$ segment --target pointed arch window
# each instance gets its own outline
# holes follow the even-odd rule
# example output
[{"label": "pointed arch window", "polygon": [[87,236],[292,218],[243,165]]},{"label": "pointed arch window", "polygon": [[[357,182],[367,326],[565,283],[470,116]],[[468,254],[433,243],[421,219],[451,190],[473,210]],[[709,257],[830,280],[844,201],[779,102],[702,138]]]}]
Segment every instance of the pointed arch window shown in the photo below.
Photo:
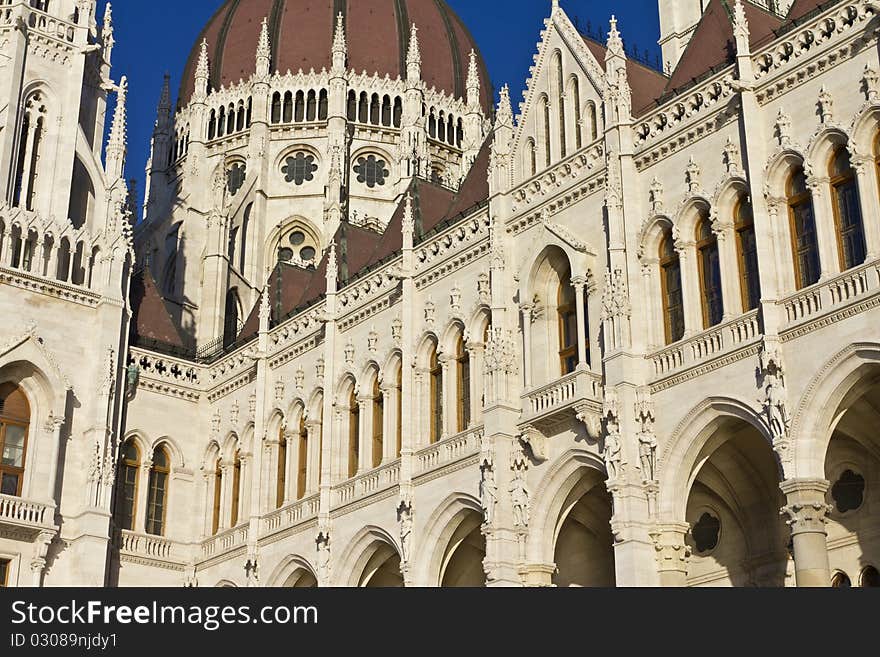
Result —
[{"label": "pointed arch window", "polygon": [[118,505],[118,513],[119,527],[124,530],[135,531],[136,504],[138,489],[138,479],[140,468],[140,453],[134,441],[130,440],[124,444],[121,455],[120,494]]},{"label": "pointed arch window", "polygon": [[567,268],[565,273],[561,278],[557,295],[557,309],[559,328],[559,355],[561,374],[564,376],[572,373],[576,370],[578,363],[578,341],[576,295],[575,288],[570,284],[571,272]]},{"label": "pointed arch window", "polygon": [[580,150],[583,146],[583,131],[579,80],[576,76],[571,79],[571,85],[572,105],[574,112],[575,140],[576,149]]},{"label": "pointed arch window", "polygon": [[741,197],[734,208],[734,226],[735,232],[743,309],[747,312],[758,307],[760,300],[760,283],[756,236],[754,224],[753,209],[747,197]]},{"label": "pointed arch window", "polygon": [[352,387],[349,396],[349,428],[348,463],[348,478],[355,477],[358,471],[360,451],[360,407],[356,397],[354,384]]},{"label": "pointed arch window", "polygon": [[152,465],[150,471],[147,506],[146,533],[151,535],[164,536],[169,479],[170,475],[170,460],[166,447],[160,446],[154,453]]},{"label": "pointed arch window", "polygon": [[436,345],[433,345],[429,360],[430,396],[430,441],[432,444],[437,442],[441,439],[443,431],[443,386],[442,367],[438,357]]},{"label": "pointed arch window", "polygon": [[376,468],[380,466],[383,460],[384,444],[384,397],[379,384],[378,371],[374,377],[372,395],[373,399],[372,410],[372,467]]},{"label": "pointed arch window", "polygon": [[681,278],[681,267],[679,255],[676,251],[671,229],[668,229],[661,243],[660,250],[661,293],[662,299],[666,341],[671,344],[682,339],[685,333],[684,312]]},{"label": "pointed arch window", "polygon": [[791,175],[788,181],[786,190],[789,212],[790,226],[796,283],[798,290],[817,283],[820,276],[820,261],[812,196],[807,186],[803,167],[798,167]]},{"label": "pointed arch window", "polygon": [[230,527],[235,527],[238,525],[240,513],[241,489],[241,480],[242,464],[240,451],[238,449],[235,454],[233,466],[233,471]]},{"label": "pointed arch window", "polygon": [[26,396],[21,388],[11,383],[0,384],[0,493],[12,496],[20,496],[22,492],[23,480],[25,468],[30,418],[30,407]]},{"label": "pointed arch window", "polygon": [[305,423],[304,410],[301,414],[299,425],[299,444],[298,461],[297,484],[297,499],[302,499],[305,495],[307,484],[309,445],[309,437],[307,428]]},{"label": "pointed arch window", "polygon": [[214,475],[213,505],[212,514],[212,535],[216,535],[219,530],[221,514],[222,485],[223,481],[223,471],[221,458],[216,459]]},{"label": "pointed arch window", "polygon": [[563,66],[562,55],[558,50],[555,54],[556,96],[556,102],[558,109],[559,132],[560,146],[560,157],[565,158],[567,154],[567,142],[566,119]]},{"label": "pointed arch window", "polygon": [[8,580],[9,568],[10,564],[9,560],[0,560],[0,588],[4,588],[8,587]]},{"label": "pointed arch window", "polygon": [[592,141],[595,141],[598,137],[598,121],[596,105],[593,101],[590,101],[587,106],[587,121],[589,129],[589,133]]},{"label": "pointed arch window", "polygon": [[537,152],[534,140],[528,139],[526,146],[526,161],[527,173],[531,177],[537,174]]},{"label": "pointed arch window", "polygon": [[277,468],[276,475],[276,508],[280,508],[283,506],[286,494],[287,472],[288,444],[286,435],[283,426],[279,427],[278,444]]},{"label": "pointed arch window", "polygon": [[714,234],[708,214],[704,212],[697,226],[696,234],[700,281],[702,296],[702,309],[704,328],[708,328],[721,323],[723,316],[723,297],[721,280],[720,259],[717,236]]},{"label": "pointed arch window", "polygon": [[551,116],[549,100],[545,96],[542,100],[543,136],[544,140],[545,162],[545,167],[550,167],[552,162],[551,143]]},{"label": "pointed arch window", "polygon": [[456,342],[456,348],[455,355],[457,387],[458,391],[457,410],[457,432],[462,432],[468,429],[471,419],[471,379],[470,358],[466,349],[463,336],[459,335]]},{"label": "pointed arch window", "polygon": [[831,182],[835,222],[841,270],[846,270],[864,264],[867,254],[860,201],[855,173],[851,165],[850,155],[846,148],[839,147],[831,160],[829,173]]},{"label": "pointed arch window", "polygon": [[253,207],[253,203],[251,203],[246,206],[243,217],[241,229],[241,245],[239,257],[239,272],[242,273],[245,271],[245,267],[247,263],[248,241],[249,226],[251,219],[251,215]]}]

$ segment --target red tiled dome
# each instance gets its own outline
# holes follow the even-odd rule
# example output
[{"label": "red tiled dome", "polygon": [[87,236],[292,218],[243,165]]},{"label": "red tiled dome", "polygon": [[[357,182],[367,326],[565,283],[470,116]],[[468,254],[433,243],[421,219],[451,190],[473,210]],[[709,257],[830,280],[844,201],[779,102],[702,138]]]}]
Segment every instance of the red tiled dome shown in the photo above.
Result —
[{"label": "red tiled dome", "polygon": [[[344,15],[349,54],[348,69],[405,78],[405,62],[411,23],[417,25],[422,58],[422,76],[429,88],[433,86],[459,98],[466,98],[466,83],[470,49],[480,52],[470,33],[459,18],[443,0],[226,0],[213,16],[200,35],[185,67],[178,103],[186,106],[194,90],[194,73],[202,38],[207,39],[212,88],[248,79],[255,72],[255,54],[262,21],[267,17],[272,48],[272,69],[281,72],[330,68],[335,17],[340,11]],[[481,102],[485,111],[491,107],[492,92],[485,64],[480,56]]]}]

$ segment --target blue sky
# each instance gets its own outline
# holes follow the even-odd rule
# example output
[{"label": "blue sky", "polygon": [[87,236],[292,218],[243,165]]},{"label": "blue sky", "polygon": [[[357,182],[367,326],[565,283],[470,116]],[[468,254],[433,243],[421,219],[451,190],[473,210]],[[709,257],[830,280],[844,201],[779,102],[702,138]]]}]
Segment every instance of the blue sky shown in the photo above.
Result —
[{"label": "blue sky", "polygon": [[[123,74],[129,78],[129,147],[126,171],[128,178],[137,178],[139,193],[143,192],[144,171],[163,73],[168,72],[172,78],[172,90],[176,93],[185,61],[199,33],[222,0],[116,0],[113,8],[116,42],[113,57],[113,78],[117,81]],[[519,100],[544,20],[550,11],[551,0],[447,0],[471,30],[486,60],[496,92],[505,83],[510,83],[514,104]],[[656,0],[561,0],[562,6],[572,17],[576,17],[583,33],[590,26],[593,32],[607,32],[608,18],[615,13],[628,47],[649,52],[652,59],[660,54],[656,43],[659,31]],[[106,0],[101,0],[100,16]]]}]

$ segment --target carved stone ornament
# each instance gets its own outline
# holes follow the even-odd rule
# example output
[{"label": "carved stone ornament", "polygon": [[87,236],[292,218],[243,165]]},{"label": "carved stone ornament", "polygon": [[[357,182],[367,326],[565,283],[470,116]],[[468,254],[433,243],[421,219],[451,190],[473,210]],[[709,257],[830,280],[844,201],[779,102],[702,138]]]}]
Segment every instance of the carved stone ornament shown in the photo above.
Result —
[{"label": "carved stone ornament", "polygon": [[637,394],[635,408],[636,419],[639,427],[638,435],[640,466],[644,482],[650,482],[656,480],[656,461],[657,441],[654,431],[655,414],[654,405],[649,388],[645,387],[638,389]]},{"label": "carved stone ornament", "polygon": [[605,426],[605,436],[603,453],[609,482],[615,482],[620,475],[622,463],[622,448],[620,436],[619,401],[617,390],[613,388],[607,388],[605,392],[605,398],[603,402],[603,418]]},{"label": "carved stone ornament", "polygon": [[408,500],[402,500],[397,510],[400,532],[401,560],[402,564],[407,564],[411,561],[412,549],[413,515],[412,502]]},{"label": "carved stone ornament", "polygon": [[484,459],[480,467],[481,475],[481,479],[479,488],[484,517],[484,525],[489,526],[493,525],[498,500],[497,483],[494,469],[494,465],[490,459]]},{"label": "carved stone ornament", "polygon": [[509,490],[513,514],[514,525],[520,529],[527,529],[529,521],[529,492],[526,481],[528,469],[528,461],[521,449],[516,449],[512,455],[511,460],[511,467],[512,475]]},{"label": "carved stone ornament", "polygon": [[519,436],[520,442],[524,448],[528,447],[534,459],[540,463],[545,462],[549,457],[549,440],[542,432],[532,425],[528,425],[523,427]]}]

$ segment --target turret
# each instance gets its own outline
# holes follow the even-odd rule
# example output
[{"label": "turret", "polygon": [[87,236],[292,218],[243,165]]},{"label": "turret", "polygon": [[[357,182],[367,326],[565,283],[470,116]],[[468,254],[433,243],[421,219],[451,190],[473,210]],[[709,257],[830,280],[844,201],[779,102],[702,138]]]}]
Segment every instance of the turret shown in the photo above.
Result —
[{"label": "turret", "polygon": [[476,52],[472,49],[470,53],[467,81],[467,113],[464,123],[464,141],[463,145],[464,155],[462,163],[462,177],[466,175],[478,153],[483,140],[483,119],[480,104],[480,93],[481,89]]},{"label": "turret", "polygon": [[402,121],[401,143],[399,149],[399,157],[404,177],[410,177],[418,175],[426,176],[430,170],[430,165],[424,119],[422,112],[424,100],[424,88],[421,76],[421,55],[417,27],[414,23],[411,28],[406,61],[406,91]]}]

